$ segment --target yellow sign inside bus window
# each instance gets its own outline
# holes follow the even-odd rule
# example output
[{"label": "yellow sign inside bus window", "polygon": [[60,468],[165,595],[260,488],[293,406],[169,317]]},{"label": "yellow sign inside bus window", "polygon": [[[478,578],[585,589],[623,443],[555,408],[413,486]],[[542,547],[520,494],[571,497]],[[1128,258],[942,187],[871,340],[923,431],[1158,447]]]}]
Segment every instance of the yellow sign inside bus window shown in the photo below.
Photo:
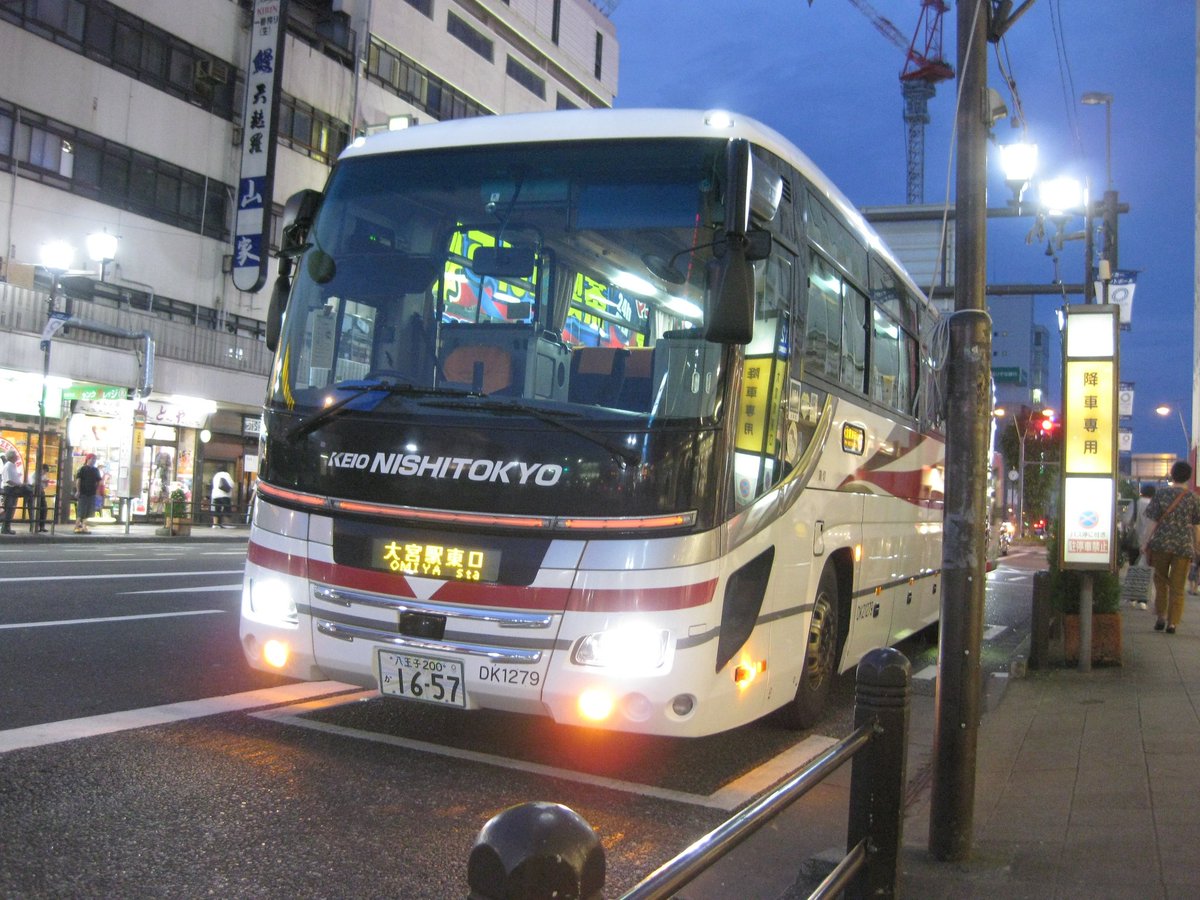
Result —
[{"label": "yellow sign inside bus window", "polygon": [[495,582],[499,574],[500,551],[446,544],[378,539],[373,542],[372,566],[395,573],[448,580],[479,582]]},{"label": "yellow sign inside bus window", "polygon": [[744,364],[736,443],[736,449],[745,452],[770,456],[775,454],[777,437],[775,428],[782,390],[781,379],[774,379],[776,360],[773,356],[747,357]]}]

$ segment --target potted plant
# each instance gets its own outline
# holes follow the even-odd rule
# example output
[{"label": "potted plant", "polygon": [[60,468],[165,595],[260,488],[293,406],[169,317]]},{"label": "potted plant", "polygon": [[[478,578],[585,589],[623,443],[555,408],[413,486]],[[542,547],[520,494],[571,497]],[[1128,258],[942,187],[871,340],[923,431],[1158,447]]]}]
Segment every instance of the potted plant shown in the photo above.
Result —
[{"label": "potted plant", "polygon": [[165,535],[190,535],[191,523],[188,517],[188,506],[187,495],[183,488],[177,485],[172,488],[164,505],[164,528],[158,532]]},{"label": "potted plant", "polygon": [[[1060,568],[1058,562],[1058,528],[1055,522],[1047,539],[1047,555],[1050,573],[1050,604],[1053,616],[1058,620],[1064,658],[1067,663],[1077,663],[1080,654],[1079,613],[1083,571]],[[1091,658],[1094,665],[1120,665],[1122,661],[1122,629],[1120,612],[1121,584],[1116,573],[1104,571],[1092,571],[1092,627]]]}]

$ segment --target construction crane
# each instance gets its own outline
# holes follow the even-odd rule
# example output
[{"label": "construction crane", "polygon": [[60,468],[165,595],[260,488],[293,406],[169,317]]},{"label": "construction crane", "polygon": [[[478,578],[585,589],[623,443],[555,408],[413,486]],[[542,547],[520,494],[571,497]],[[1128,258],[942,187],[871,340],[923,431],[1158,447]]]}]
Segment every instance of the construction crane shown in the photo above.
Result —
[{"label": "construction crane", "polygon": [[904,105],[903,117],[907,134],[906,159],[906,191],[908,204],[924,203],[924,128],[930,121],[928,102],[935,94],[936,84],[954,77],[954,70],[942,57],[942,16],[950,9],[943,0],[920,0],[921,12],[912,39],[908,41],[894,24],[875,10],[866,0],[848,0],[866,16],[885,37],[905,52],[905,62],[899,77]]}]

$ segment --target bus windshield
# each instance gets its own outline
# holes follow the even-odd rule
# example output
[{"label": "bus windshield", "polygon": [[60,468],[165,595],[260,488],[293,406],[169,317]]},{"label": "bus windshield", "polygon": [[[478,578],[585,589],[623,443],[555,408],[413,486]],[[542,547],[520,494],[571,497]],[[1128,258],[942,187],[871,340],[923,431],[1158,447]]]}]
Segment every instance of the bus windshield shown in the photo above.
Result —
[{"label": "bus windshield", "polygon": [[402,384],[417,390],[387,392],[388,397],[428,396],[427,392],[484,395],[600,419],[703,419],[714,415],[720,393],[723,347],[703,341],[712,261],[723,252],[724,140],[675,139],[492,145],[354,157],[338,164],[300,258],[271,389],[271,404],[299,411],[327,405],[330,389]]}]

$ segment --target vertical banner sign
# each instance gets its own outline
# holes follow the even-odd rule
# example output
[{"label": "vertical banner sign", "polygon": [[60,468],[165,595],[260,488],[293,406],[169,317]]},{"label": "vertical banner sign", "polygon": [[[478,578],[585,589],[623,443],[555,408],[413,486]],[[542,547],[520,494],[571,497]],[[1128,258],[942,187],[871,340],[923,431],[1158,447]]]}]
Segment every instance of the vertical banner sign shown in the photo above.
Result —
[{"label": "vertical banner sign", "polygon": [[[1109,282],[1107,302],[1119,307],[1120,313],[1120,325],[1130,327],[1132,319],[1132,310],[1138,272],[1134,270],[1114,270]],[[1102,302],[1104,298],[1104,286],[1102,280],[1095,280],[1093,285],[1098,302]]]},{"label": "vertical banner sign", "polygon": [[242,117],[243,136],[240,173],[236,198],[232,272],[235,288],[245,292],[257,292],[266,281],[278,111],[280,96],[286,17],[286,0],[255,0],[253,5]]},{"label": "vertical banner sign", "polygon": [[1062,568],[1112,570],[1116,560],[1116,487],[1118,448],[1117,418],[1118,406],[1118,307],[1113,304],[1067,306],[1063,359],[1064,426],[1063,431],[1063,483],[1060,524],[1059,558]]}]

